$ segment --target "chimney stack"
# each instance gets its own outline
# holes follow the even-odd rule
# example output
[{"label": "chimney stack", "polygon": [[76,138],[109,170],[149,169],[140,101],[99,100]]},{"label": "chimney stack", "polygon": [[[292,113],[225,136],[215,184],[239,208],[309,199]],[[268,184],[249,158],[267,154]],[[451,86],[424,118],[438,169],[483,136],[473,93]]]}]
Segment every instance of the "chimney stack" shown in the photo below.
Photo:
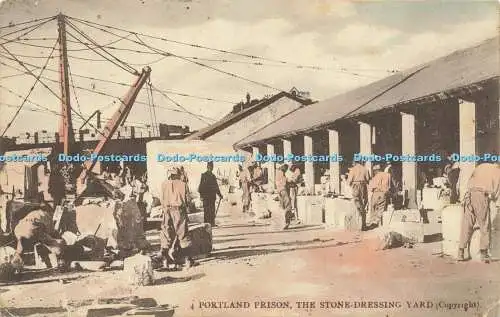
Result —
[{"label": "chimney stack", "polygon": [[96,122],[97,120],[96,124],[98,129],[102,128],[101,127],[101,111],[98,110],[96,114]]},{"label": "chimney stack", "polygon": [[247,93],[246,98],[247,104],[250,104],[251,100],[251,97],[249,93]]}]

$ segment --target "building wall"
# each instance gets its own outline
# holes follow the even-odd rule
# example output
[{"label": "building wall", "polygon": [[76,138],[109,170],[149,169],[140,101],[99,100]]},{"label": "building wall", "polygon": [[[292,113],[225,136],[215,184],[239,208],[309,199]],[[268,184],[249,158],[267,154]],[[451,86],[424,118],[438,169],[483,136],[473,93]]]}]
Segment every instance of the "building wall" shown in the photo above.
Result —
[{"label": "building wall", "polygon": [[212,142],[219,142],[227,144],[233,144],[284,115],[301,106],[302,104],[286,97],[282,97],[273,103],[262,109],[250,115],[221,131],[207,138],[206,140]]}]

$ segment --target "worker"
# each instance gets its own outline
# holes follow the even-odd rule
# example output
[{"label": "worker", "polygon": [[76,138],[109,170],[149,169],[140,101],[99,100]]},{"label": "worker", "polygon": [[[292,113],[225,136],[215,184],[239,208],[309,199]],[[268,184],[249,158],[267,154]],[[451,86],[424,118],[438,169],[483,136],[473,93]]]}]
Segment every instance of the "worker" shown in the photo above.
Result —
[{"label": "worker", "polygon": [[[62,255],[65,244],[64,240],[60,239],[57,233],[54,229],[52,215],[44,209],[39,209],[31,212],[18,222],[14,230],[14,234],[17,240],[17,246],[15,255],[13,261],[17,266],[22,266],[22,255],[26,247],[33,246],[38,243],[40,243],[47,248],[50,252],[55,254],[58,259],[58,264],[61,268],[65,264],[62,259]],[[47,264],[50,263],[47,259],[43,259]]]},{"label": "worker", "polygon": [[242,209],[243,213],[245,213],[249,211],[251,202],[251,194],[252,180],[250,171],[248,165],[244,166],[241,166],[239,178],[240,184],[241,182],[242,196]]},{"label": "worker", "polygon": [[498,201],[500,194],[500,163],[482,163],[476,167],[467,184],[467,190],[464,197],[463,205],[464,209],[459,246],[458,261],[464,261],[469,259],[464,257],[464,251],[470,243],[475,225],[478,225],[480,233],[480,257],[482,262],[489,263],[490,259],[488,252],[490,245],[491,224],[490,219],[490,201]]},{"label": "worker", "polygon": [[215,212],[216,214],[215,206],[216,196],[219,196],[219,200],[223,198],[218,185],[216,176],[212,172],[214,167],[213,162],[207,162],[207,171],[202,174],[198,190],[200,194],[201,198],[203,202],[204,214],[204,219],[205,223],[209,223],[212,227],[215,226]]},{"label": "worker", "polygon": [[301,185],[303,181],[302,176],[300,169],[297,165],[293,164],[290,168],[289,173],[284,174],[287,175],[287,180],[289,191],[291,203],[291,208],[294,214],[297,221],[299,220],[298,216],[297,201],[298,189],[300,185]]},{"label": "worker", "polygon": [[260,163],[256,162],[253,163],[252,177],[252,181],[255,193],[256,192],[263,192],[262,186],[264,183],[264,173],[260,165]]},{"label": "worker", "polygon": [[289,228],[291,220],[293,216],[290,197],[288,189],[287,179],[285,175],[288,169],[288,164],[284,164],[278,168],[275,181],[276,183],[276,187],[278,194],[281,208],[285,211],[285,226],[283,227],[283,231]]},{"label": "worker", "polygon": [[457,203],[459,198],[458,185],[459,178],[460,172],[459,163],[457,162],[453,162],[450,155],[447,159],[448,161],[444,169],[444,176],[446,176],[448,184],[449,184],[450,188],[450,203],[452,204]]},{"label": "worker", "polygon": [[347,182],[351,188],[354,201],[357,211],[358,217],[361,221],[361,230],[366,230],[366,218],[367,196],[367,185],[370,178],[368,170],[365,167],[360,161],[354,161],[352,169],[349,172]]},{"label": "worker", "polygon": [[374,177],[370,181],[368,187],[368,191],[371,192],[371,222],[370,227],[379,227],[382,223],[382,215],[386,208],[389,195],[391,187],[391,175],[387,172],[381,170],[381,166],[377,164],[373,166]]},{"label": "worker", "polygon": [[[168,268],[170,264],[174,264],[178,262],[179,258],[183,258],[187,268],[195,264],[190,255],[191,240],[188,233],[188,226],[187,207],[188,199],[187,195],[188,191],[187,184],[180,179],[181,177],[179,169],[175,168],[171,168],[167,173],[167,178],[162,185],[162,192],[161,201],[163,209],[163,220],[161,226],[160,239],[161,251],[164,262],[164,267]],[[179,245],[179,250],[175,249],[177,244]]]}]

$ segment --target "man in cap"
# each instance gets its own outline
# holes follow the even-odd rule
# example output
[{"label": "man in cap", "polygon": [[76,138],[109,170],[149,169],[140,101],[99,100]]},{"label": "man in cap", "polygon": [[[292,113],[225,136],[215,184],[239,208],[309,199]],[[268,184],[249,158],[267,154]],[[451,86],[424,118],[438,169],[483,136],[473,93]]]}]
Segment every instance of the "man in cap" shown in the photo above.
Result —
[{"label": "man in cap", "polygon": [[391,175],[387,172],[381,170],[381,166],[377,164],[373,166],[374,177],[371,180],[368,186],[368,190],[371,194],[371,226],[380,226],[382,219],[382,215],[386,208],[388,198],[391,186]]},{"label": "man in cap", "polygon": [[219,200],[223,198],[218,185],[216,177],[212,172],[214,167],[213,162],[207,162],[207,171],[202,174],[198,190],[200,194],[201,198],[203,202],[204,214],[204,219],[205,223],[210,223],[212,227],[215,226],[215,206],[216,196],[219,196]]},{"label": "man in cap", "polygon": [[464,209],[459,246],[458,261],[464,261],[469,259],[464,257],[464,250],[469,245],[476,223],[479,227],[480,235],[480,252],[481,260],[485,263],[489,263],[490,259],[488,252],[490,245],[491,224],[490,219],[490,202],[499,200],[500,194],[500,163],[482,163],[476,167],[467,184],[467,191],[464,197],[463,205]]},{"label": "man in cap", "polygon": [[[187,195],[188,191],[187,184],[181,180],[180,171],[176,168],[170,168],[167,173],[167,178],[162,185],[162,193],[161,201],[163,209],[163,219],[161,227],[160,239],[160,243],[164,260],[164,265],[167,269],[170,263],[176,263],[179,257],[183,257],[188,268],[192,266],[194,263],[190,256],[191,239],[188,234],[188,220],[187,213],[188,199]],[[180,250],[177,257],[175,247],[178,242]]]},{"label": "man in cap", "polygon": [[283,229],[285,230],[289,228],[290,223],[293,216],[292,211],[291,201],[288,189],[287,179],[285,175],[288,169],[288,164],[282,164],[278,169],[276,175],[275,181],[281,207],[285,212],[285,225]]},{"label": "man in cap", "polygon": [[367,200],[367,185],[370,178],[368,170],[365,167],[360,161],[354,161],[352,169],[351,168],[348,175],[347,184],[351,187],[353,199],[358,213],[358,220],[360,217],[361,223],[361,230],[365,230],[365,224]]}]

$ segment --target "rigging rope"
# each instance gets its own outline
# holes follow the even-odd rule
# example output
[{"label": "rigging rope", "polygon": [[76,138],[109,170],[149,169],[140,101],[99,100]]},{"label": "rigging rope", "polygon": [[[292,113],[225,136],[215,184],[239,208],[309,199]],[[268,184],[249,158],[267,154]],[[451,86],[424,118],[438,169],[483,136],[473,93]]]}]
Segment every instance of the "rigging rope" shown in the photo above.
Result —
[{"label": "rigging rope", "polygon": [[[45,70],[45,69],[47,65],[51,58],[47,58],[45,63],[36,79],[34,83],[31,87],[28,93],[24,99],[16,112],[12,118],[3,131],[1,136],[3,137],[17,117],[25,104],[27,100],[35,88],[37,83],[40,81],[40,78]],[[51,56],[59,42],[58,40],[55,42],[51,52],[49,56]]]}]

